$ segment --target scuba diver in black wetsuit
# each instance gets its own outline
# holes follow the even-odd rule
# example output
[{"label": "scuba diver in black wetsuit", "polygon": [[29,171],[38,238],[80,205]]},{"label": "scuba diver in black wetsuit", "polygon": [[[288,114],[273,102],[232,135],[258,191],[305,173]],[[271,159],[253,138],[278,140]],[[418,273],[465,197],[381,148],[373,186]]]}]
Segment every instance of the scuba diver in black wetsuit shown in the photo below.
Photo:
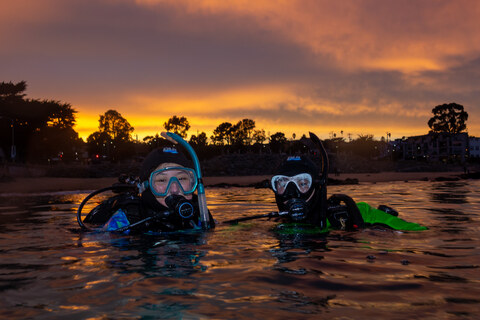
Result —
[{"label": "scuba diver in black wetsuit", "polygon": [[387,206],[381,206],[376,209],[363,202],[356,203],[351,197],[343,194],[335,194],[327,199],[326,187],[328,168],[328,160],[326,152],[317,136],[310,132],[311,139],[318,145],[322,158],[322,173],[311,160],[304,156],[289,157],[278,169],[276,175],[271,178],[271,187],[275,194],[276,203],[283,221],[300,224],[315,226],[323,230],[335,229],[350,230],[362,229],[370,225],[381,225],[397,230],[426,230],[427,228],[418,224],[405,221],[397,217],[398,213],[393,209]]},{"label": "scuba diver in black wetsuit", "polygon": [[[103,226],[102,231],[118,231],[143,233],[148,232],[168,232],[192,229],[201,229],[204,222],[199,206],[198,197],[194,192],[198,189],[199,182],[198,175],[191,161],[174,147],[167,147],[159,149],[155,149],[146,157],[141,166],[139,188],[132,187],[129,191],[120,194],[104,201],[90,212],[82,222],[79,216],[79,224],[86,230],[85,223]],[[215,223],[209,211],[205,228],[215,228]]]}]

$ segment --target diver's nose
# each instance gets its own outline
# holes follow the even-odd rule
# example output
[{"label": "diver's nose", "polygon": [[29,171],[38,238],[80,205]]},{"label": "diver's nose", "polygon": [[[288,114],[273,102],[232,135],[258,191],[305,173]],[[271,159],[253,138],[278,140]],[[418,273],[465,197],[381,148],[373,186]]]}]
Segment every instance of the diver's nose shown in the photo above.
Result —
[{"label": "diver's nose", "polygon": [[173,194],[180,194],[180,190],[181,191],[177,182],[176,181],[172,183],[170,187],[170,193]]},{"label": "diver's nose", "polygon": [[295,184],[291,180],[287,185],[284,193],[284,197],[289,197],[293,198],[294,197],[300,197],[300,194]]}]

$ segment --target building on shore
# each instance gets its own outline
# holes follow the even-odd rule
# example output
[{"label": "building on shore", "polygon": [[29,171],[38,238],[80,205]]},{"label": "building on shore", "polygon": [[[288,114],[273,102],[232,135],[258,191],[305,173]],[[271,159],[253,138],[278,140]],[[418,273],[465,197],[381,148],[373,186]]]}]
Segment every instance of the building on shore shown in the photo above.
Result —
[{"label": "building on shore", "polygon": [[474,137],[469,137],[469,154],[470,158],[476,158],[476,159],[480,158],[480,138]]},{"label": "building on shore", "polygon": [[451,161],[463,163],[469,156],[469,138],[467,133],[459,133],[455,134],[445,133],[430,133],[426,135],[408,137],[403,142],[403,160],[412,160],[441,161]]}]

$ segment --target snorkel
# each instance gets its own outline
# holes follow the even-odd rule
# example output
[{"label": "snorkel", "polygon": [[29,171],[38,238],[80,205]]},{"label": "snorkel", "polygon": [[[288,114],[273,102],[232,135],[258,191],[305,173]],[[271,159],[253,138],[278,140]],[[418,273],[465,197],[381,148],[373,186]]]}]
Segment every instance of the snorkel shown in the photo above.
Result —
[{"label": "snorkel", "polygon": [[321,228],[326,228],[327,204],[327,187],[329,164],[327,152],[319,138],[313,133],[309,131],[309,136],[312,141],[318,148],[322,159],[322,163],[320,179],[319,183],[320,189],[320,219],[319,224]]},{"label": "snorkel", "polygon": [[198,198],[198,202],[200,214],[200,218],[203,229],[209,229],[209,217],[204,186],[201,173],[200,164],[197,156],[194,150],[183,138],[176,134],[171,132],[162,132],[161,136],[170,141],[174,143],[178,143],[184,147],[190,155],[194,164],[196,176],[198,183],[197,188]]}]

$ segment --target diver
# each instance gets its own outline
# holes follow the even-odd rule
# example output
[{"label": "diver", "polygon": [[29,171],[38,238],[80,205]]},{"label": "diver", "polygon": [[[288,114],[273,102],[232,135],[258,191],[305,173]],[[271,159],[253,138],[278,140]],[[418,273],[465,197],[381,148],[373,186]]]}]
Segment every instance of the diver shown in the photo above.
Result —
[{"label": "diver", "polygon": [[356,230],[374,225],[378,225],[397,230],[406,230],[411,231],[426,230],[427,228],[418,224],[405,221],[397,217],[399,213],[387,206],[383,205],[376,209],[364,202],[356,202],[349,196],[342,194],[334,194],[327,199],[326,186],[327,182],[328,162],[327,154],[320,141],[314,134],[310,133],[311,139],[318,145],[322,158],[322,170],[319,169],[315,163],[305,156],[296,156],[288,157],[278,169],[271,179],[271,187],[274,192],[279,214],[283,221],[299,224],[312,225],[324,230],[333,229]]},{"label": "diver", "polygon": [[[119,231],[129,233],[140,233],[151,232],[156,233],[205,228],[215,228],[215,222],[207,208],[207,218],[202,216],[199,185],[201,181],[193,163],[182,153],[173,146],[156,149],[149,153],[141,165],[139,177],[140,181],[139,188],[127,188],[127,191],[106,200],[91,210],[83,221],[79,218],[80,225],[85,229],[84,223],[99,225],[103,231]],[[112,189],[115,191],[115,184]],[[198,162],[198,158],[193,160]],[[197,190],[198,194],[193,194]]]}]

